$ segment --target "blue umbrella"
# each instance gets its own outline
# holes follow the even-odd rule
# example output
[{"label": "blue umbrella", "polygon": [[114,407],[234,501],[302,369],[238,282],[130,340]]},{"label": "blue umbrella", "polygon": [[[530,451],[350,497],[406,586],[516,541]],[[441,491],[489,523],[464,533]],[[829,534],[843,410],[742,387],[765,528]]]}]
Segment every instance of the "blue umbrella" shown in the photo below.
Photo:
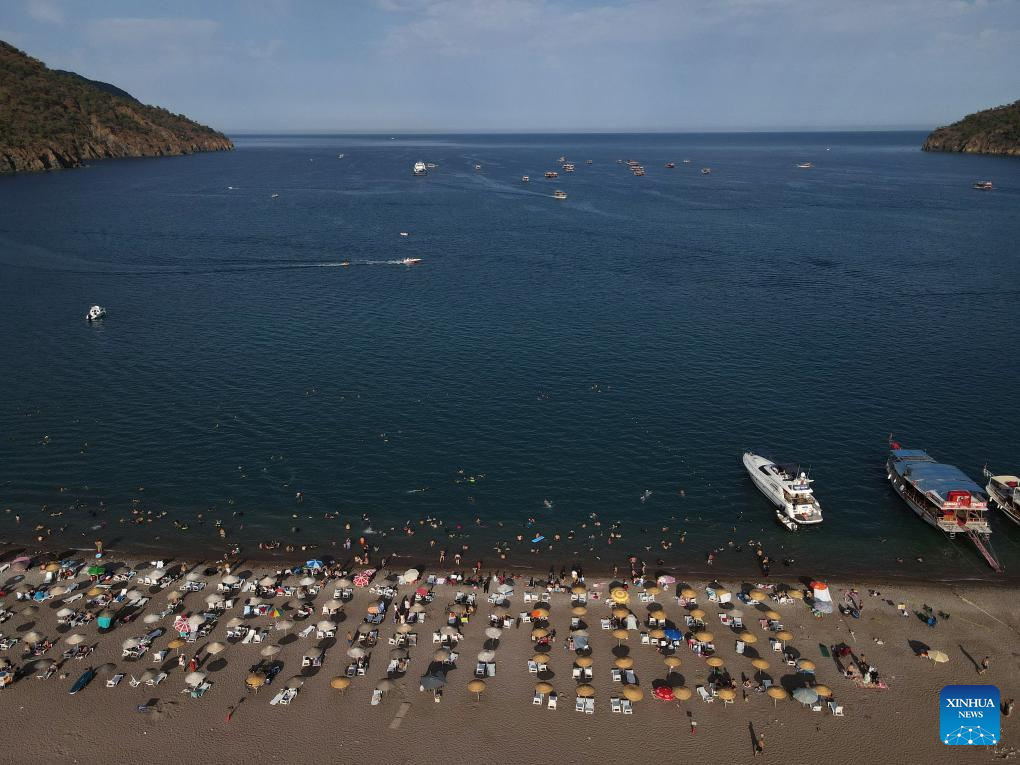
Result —
[{"label": "blue umbrella", "polygon": [[664,631],[666,637],[671,640],[681,640],[682,636],[679,630],[671,628]]},{"label": "blue umbrella", "polygon": [[306,561],[305,568],[314,569],[320,569],[324,567],[323,561],[314,559]]}]

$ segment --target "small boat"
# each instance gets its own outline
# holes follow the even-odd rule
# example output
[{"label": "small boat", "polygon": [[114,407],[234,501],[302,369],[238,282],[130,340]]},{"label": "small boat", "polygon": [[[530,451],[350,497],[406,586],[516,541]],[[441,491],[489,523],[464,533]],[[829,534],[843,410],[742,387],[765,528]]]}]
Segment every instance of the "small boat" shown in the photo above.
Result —
[{"label": "small boat", "polygon": [[410,266],[420,264],[423,260],[420,258],[412,258],[408,257],[410,258],[405,258],[400,261],[400,264],[407,266]]},{"label": "small boat", "polygon": [[684,159],[683,162],[683,164],[691,164],[691,160],[689,159]]},{"label": "small boat", "polygon": [[435,163],[427,163],[427,168],[431,170],[431,169],[435,169],[439,166]]},{"label": "small boat", "polygon": [[529,183],[530,181],[530,177],[526,175],[522,176],[521,181],[524,183]]},{"label": "small boat", "polygon": [[345,268],[350,267],[351,263],[349,260],[345,259],[340,264],[341,266]]},{"label": "small boat", "polygon": [[703,175],[707,175],[712,173],[712,169],[708,167],[706,167],[701,169],[701,174]]},{"label": "small boat", "polygon": [[567,199],[567,193],[561,190],[555,190],[553,194],[553,199],[563,200]]},{"label": "small boat", "polygon": [[272,195],[271,193],[271,198],[273,198],[274,199],[279,197],[281,195],[278,193],[273,193]]},{"label": "small boat", "polygon": [[571,163],[564,163],[562,167],[563,171],[568,173],[573,171],[574,173],[575,165]]},{"label": "small boat", "polygon": [[558,160],[559,163],[563,163],[567,161],[565,155],[561,155]]},{"label": "small boat", "polygon": [[342,153],[341,153],[337,155],[337,156],[338,159],[342,159],[346,156]]},{"label": "small boat", "polygon": [[589,165],[593,164],[593,160],[589,159],[585,161],[585,164]]},{"label": "small boat", "polygon": [[984,181],[977,181],[973,183],[972,188],[979,190],[993,190],[994,188],[993,183],[989,180]]},{"label": "small boat", "polygon": [[812,479],[796,465],[780,465],[763,456],[746,451],[743,456],[743,464],[755,485],[776,507],[776,518],[789,530],[796,531],[800,525],[809,525],[821,523],[823,519],[821,509],[811,487]]},{"label": "small boat", "polygon": [[482,166],[479,164],[475,164],[474,169],[476,171],[480,171],[482,170]]},{"label": "small boat", "polygon": [[895,490],[909,507],[924,521],[953,539],[959,534],[965,534],[996,573],[1001,573],[1002,568],[990,545],[991,528],[986,517],[987,499],[979,486],[958,468],[951,465],[938,463],[923,450],[902,448],[900,444],[890,439],[890,447],[887,462],[887,477]]},{"label": "small boat", "polygon": [[665,167],[669,169],[671,169],[675,168],[675,163],[671,161],[666,163]]},{"label": "small boat", "polygon": [[423,176],[427,175],[428,171],[425,163],[421,161],[417,161],[413,166],[412,171],[413,176]]},{"label": "small boat", "polygon": [[813,164],[810,162],[803,162],[805,163],[801,163],[797,164],[797,167],[801,169],[808,169],[813,168]]},{"label": "small boat", "polygon": [[92,305],[88,311],[85,317],[87,321],[91,322],[105,318],[107,314],[106,309],[98,305]]},{"label": "small boat", "polygon": [[402,237],[407,237],[409,236],[409,232],[401,232],[398,234]]},{"label": "small boat", "polygon": [[555,171],[546,171],[544,175],[545,178],[549,179],[553,179],[558,177],[558,173]]},{"label": "small boat", "polygon": [[1020,524],[1020,478],[1014,475],[994,475],[985,467],[982,474],[988,479],[986,490],[991,500],[1005,516],[1015,523]]},{"label": "small boat", "polygon": [[81,675],[71,688],[69,692],[70,695],[74,695],[85,688],[94,678],[96,674],[95,669],[89,668]]}]

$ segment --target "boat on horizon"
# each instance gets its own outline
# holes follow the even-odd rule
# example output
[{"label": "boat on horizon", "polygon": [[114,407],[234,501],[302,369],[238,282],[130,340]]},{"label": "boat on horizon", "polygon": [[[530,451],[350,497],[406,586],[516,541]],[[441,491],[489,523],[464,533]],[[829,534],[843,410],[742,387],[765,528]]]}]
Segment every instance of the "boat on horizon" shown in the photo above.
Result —
[{"label": "boat on horizon", "polygon": [[994,571],[1001,573],[1002,567],[990,545],[991,528],[986,517],[987,499],[978,485],[957,467],[937,462],[923,450],[903,448],[899,443],[891,439],[887,463],[887,477],[895,490],[916,515],[934,528],[940,530],[954,541],[957,534],[965,534]]},{"label": "boat on horizon", "polygon": [[797,167],[801,169],[808,169],[813,168],[813,163],[809,162],[803,162],[805,163],[801,163],[797,164]]},{"label": "boat on horizon", "polygon": [[706,167],[701,169],[701,174],[703,175],[707,175],[712,173],[712,169],[708,167]]},{"label": "boat on horizon", "polygon": [[675,163],[671,161],[666,163],[665,167],[668,169],[674,169],[676,165],[675,164]]},{"label": "boat on horizon", "polygon": [[988,479],[986,490],[992,502],[1008,519],[1020,526],[1020,477],[1013,475],[994,475],[985,467],[982,474]]},{"label": "boat on horizon", "polygon": [[530,177],[526,175],[522,176],[521,181],[524,183],[529,183],[530,181]]},{"label": "boat on horizon", "polygon": [[984,181],[975,181],[971,187],[978,190],[993,190],[994,188],[993,184],[989,179]]},{"label": "boat on horizon", "polygon": [[563,200],[567,199],[567,193],[561,190],[555,190],[553,193],[553,199]]},{"label": "boat on horizon", "polygon": [[576,166],[572,163],[564,163],[562,166],[563,171],[567,173],[574,172]]},{"label": "boat on horizon", "polygon": [[428,171],[425,163],[421,161],[417,161],[413,166],[412,171],[413,176],[424,176],[428,174]]},{"label": "boat on horizon", "polygon": [[90,322],[96,321],[105,318],[107,314],[106,309],[98,305],[92,305],[89,309],[85,316],[86,320]]},{"label": "boat on horizon", "polygon": [[419,264],[423,261],[421,258],[408,257],[401,260],[400,264],[407,266],[411,266]]},{"label": "boat on horizon", "polygon": [[481,171],[482,169],[482,165],[480,164],[475,164],[474,166],[474,170],[477,171]]},{"label": "boat on horizon", "polygon": [[555,171],[546,171],[544,175],[545,178],[549,179],[553,179],[558,177],[558,173]]},{"label": "boat on horizon", "polygon": [[820,505],[814,496],[811,484],[813,480],[797,465],[777,463],[766,457],[750,452],[745,452],[742,457],[744,466],[755,485],[775,506],[776,519],[789,530],[796,531],[802,525],[812,525],[821,523],[823,519]]}]

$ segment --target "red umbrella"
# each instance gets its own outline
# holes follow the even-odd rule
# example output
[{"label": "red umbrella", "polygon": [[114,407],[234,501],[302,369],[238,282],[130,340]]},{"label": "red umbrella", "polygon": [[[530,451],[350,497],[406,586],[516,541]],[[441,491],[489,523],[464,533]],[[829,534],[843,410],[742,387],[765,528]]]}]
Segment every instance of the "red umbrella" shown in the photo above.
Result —
[{"label": "red umbrella", "polygon": [[659,699],[665,701],[671,701],[675,699],[673,689],[669,686],[660,686],[655,688],[654,692],[654,696]]},{"label": "red umbrella", "polygon": [[421,597],[426,597],[428,594],[428,589],[424,587],[419,587],[416,591],[417,595]]}]

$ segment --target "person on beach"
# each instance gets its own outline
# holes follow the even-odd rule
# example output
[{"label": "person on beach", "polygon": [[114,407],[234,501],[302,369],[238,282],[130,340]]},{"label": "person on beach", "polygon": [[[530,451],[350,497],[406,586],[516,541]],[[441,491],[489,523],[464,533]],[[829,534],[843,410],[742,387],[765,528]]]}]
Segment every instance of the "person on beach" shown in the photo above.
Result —
[{"label": "person on beach", "polygon": [[985,674],[988,670],[990,666],[990,657],[986,655],[981,661],[979,671],[978,669],[978,674],[981,675]]},{"label": "person on beach", "polygon": [[1006,703],[1004,710],[1004,716],[1011,717],[1014,707],[1014,699],[1010,698]]},{"label": "person on beach", "polygon": [[760,754],[764,756],[765,746],[764,734],[759,734],[755,745],[754,754],[755,757]]}]

